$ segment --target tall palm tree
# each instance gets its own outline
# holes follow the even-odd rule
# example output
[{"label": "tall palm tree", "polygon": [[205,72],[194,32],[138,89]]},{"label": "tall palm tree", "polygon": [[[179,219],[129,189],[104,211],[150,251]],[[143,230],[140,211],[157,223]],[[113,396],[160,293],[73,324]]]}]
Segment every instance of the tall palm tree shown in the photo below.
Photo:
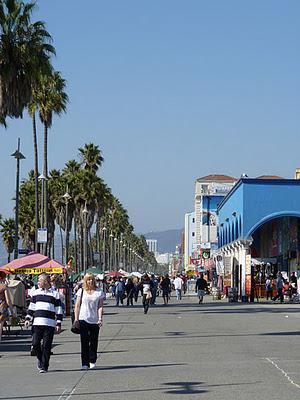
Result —
[{"label": "tall palm tree", "polygon": [[[43,216],[42,220],[45,227],[48,228],[48,191],[47,187],[48,165],[48,130],[52,125],[53,114],[60,115],[66,111],[66,105],[68,101],[68,97],[64,90],[65,90],[66,82],[61,76],[59,72],[55,71],[50,75],[45,75],[41,76],[38,89],[36,93],[36,99],[39,109],[39,113],[40,119],[44,126],[44,136],[43,157],[44,155],[43,164],[43,174],[46,179],[44,181],[44,203],[42,207],[43,211],[42,216]],[[48,254],[47,245],[44,249],[44,254]]]},{"label": "tall palm tree", "polygon": [[35,241],[35,228],[36,224],[35,217],[35,187],[34,172],[32,169],[28,174],[28,179],[24,180],[20,185],[19,204],[19,227],[20,225],[19,233],[22,240],[23,245],[27,248],[34,249]]},{"label": "tall palm tree", "polygon": [[2,238],[8,254],[8,264],[10,261],[10,256],[14,249],[15,226],[15,220],[11,218],[7,218],[0,222],[0,231],[2,235]]},{"label": "tall palm tree", "polygon": [[85,144],[84,147],[78,149],[81,157],[81,163],[85,169],[89,170],[95,173],[96,173],[99,168],[100,167],[101,167],[104,160],[101,150],[100,150],[98,145],[94,145],[93,143],[88,143],[90,144]]},{"label": "tall palm tree", "polygon": [[35,2],[28,2],[17,0],[2,0],[0,3],[0,93],[0,120],[3,125],[7,116],[18,118],[22,117],[24,109],[30,103],[32,96],[32,90],[38,74],[42,71],[49,69],[49,58],[56,52],[49,42],[51,41],[51,37],[46,30],[43,22],[39,21],[31,24],[31,15],[35,8]]}]

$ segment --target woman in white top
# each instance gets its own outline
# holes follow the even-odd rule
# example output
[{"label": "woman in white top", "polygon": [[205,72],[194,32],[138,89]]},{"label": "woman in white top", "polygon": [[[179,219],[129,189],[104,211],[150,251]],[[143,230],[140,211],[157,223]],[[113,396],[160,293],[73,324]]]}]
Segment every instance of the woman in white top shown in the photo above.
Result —
[{"label": "woman in white top", "polygon": [[97,288],[95,278],[93,274],[87,273],[84,278],[83,288],[78,290],[74,313],[75,313],[75,325],[80,328],[81,346],[81,355],[82,367],[81,369],[86,370],[89,368],[95,368],[96,364],[99,330],[102,325],[103,307],[103,302],[104,294],[102,290]]}]

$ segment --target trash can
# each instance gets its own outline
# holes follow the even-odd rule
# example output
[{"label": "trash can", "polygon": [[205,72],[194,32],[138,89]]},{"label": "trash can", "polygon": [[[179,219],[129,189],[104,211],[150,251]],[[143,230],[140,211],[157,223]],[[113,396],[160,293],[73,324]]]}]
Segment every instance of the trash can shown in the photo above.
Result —
[{"label": "trash can", "polygon": [[230,287],[228,290],[228,301],[231,302],[237,302],[238,300],[238,295],[237,288],[235,287]]},{"label": "trash can", "polygon": [[213,287],[211,290],[212,295],[212,299],[215,300],[220,300],[221,298],[220,288],[218,287]]},{"label": "trash can", "polygon": [[247,295],[245,295],[241,297],[241,301],[244,303],[248,303],[249,300]]}]

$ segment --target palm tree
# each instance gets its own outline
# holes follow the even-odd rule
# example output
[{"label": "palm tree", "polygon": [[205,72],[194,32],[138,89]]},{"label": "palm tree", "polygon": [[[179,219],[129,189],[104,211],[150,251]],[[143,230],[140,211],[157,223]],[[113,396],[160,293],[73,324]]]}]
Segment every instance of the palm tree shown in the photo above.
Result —
[{"label": "palm tree", "polygon": [[3,125],[7,116],[18,118],[22,117],[24,109],[30,103],[32,96],[32,89],[39,73],[43,71],[48,70],[50,66],[49,59],[55,52],[54,48],[50,45],[51,37],[46,30],[43,22],[39,21],[34,23],[30,23],[31,15],[35,8],[35,2],[26,3],[19,0],[2,0],[0,3],[0,76],[0,121]]},{"label": "palm tree", "polygon": [[[35,96],[39,109],[39,113],[40,119],[44,126],[44,146],[43,174],[45,178],[44,183],[44,203],[42,207],[43,210],[42,215],[42,222],[47,229],[48,227],[48,191],[47,187],[48,165],[48,130],[52,125],[53,114],[60,115],[66,111],[66,105],[68,101],[68,97],[64,90],[66,85],[66,81],[61,76],[59,72],[54,72],[50,75],[41,75],[38,89]],[[45,246],[44,253],[47,254],[47,246]]]},{"label": "palm tree", "polygon": [[1,225],[0,231],[2,235],[2,238],[8,254],[8,264],[10,261],[10,256],[14,249],[15,226],[15,220],[11,218],[7,218],[0,222],[0,227]]},{"label": "palm tree", "polygon": [[35,244],[35,238],[36,234],[35,229],[36,224],[35,217],[35,177],[34,172],[32,169],[28,174],[28,179],[24,180],[20,185],[19,204],[19,227],[20,225],[19,233],[22,240],[23,245],[27,248],[33,249]]},{"label": "palm tree", "polygon": [[81,163],[85,169],[92,171],[96,173],[99,168],[100,167],[101,167],[104,160],[103,156],[102,158],[102,153],[98,145],[94,145],[93,143],[88,143],[90,144],[85,144],[83,148],[79,148],[80,155],[82,160]]}]

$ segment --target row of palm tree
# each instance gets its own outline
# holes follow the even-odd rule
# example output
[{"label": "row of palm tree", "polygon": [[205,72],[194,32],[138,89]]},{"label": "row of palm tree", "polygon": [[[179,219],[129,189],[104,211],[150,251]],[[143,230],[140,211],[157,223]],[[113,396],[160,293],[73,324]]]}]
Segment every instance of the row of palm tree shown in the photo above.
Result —
[{"label": "row of palm tree", "polygon": [[[105,183],[97,174],[104,160],[100,148],[91,143],[79,149],[80,161],[69,160],[62,171],[53,170],[48,173],[48,132],[52,125],[53,116],[66,112],[68,97],[66,91],[66,82],[58,71],[55,71],[52,65],[52,58],[55,54],[55,49],[52,44],[52,37],[46,29],[44,22],[38,21],[32,22],[32,15],[36,6],[35,1],[7,0],[0,0],[0,124],[6,127],[8,118],[21,118],[26,110],[32,119],[33,136],[34,168],[20,187],[19,206],[19,232],[25,246],[32,249],[39,250],[48,255],[54,252],[55,227],[58,225],[65,234],[66,250],[68,250],[69,236],[71,229],[74,234],[74,241],[71,246],[78,268],[82,270],[87,259],[89,264],[93,262],[93,253],[104,246],[104,254],[109,251],[109,243],[100,243],[103,226],[115,237],[122,237],[131,249],[135,248],[139,253],[139,257],[155,263],[152,255],[148,254],[145,240],[135,236],[126,211],[118,199],[114,197]],[[44,128],[42,173],[39,172],[37,130],[37,115]],[[15,232],[9,229],[8,220],[3,220],[1,226],[9,256],[11,248],[10,238]],[[37,232],[39,227],[47,227],[48,237],[47,243],[39,249]],[[90,234],[95,231],[94,239]]]},{"label": "row of palm tree", "polygon": [[2,217],[0,214],[0,231],[4,245],[7,251],[8,257],[8,262],[10,262],[11,253],[13,252],[14,248],[15,227],[15,223],[14,219],[10,218],[2,219]]},{"label": "row of palm tree", "polygon": [[[0,0],[0,124],[7,126],[7,118],[22,118],[26,109],[32,119],[33,131],[34,159],[35,199],[35,232],[41,226],[48,227],[48,186],[47,182],[48,170],[48,131],[51,127],[54,113],[58,115],[66,111],[68,99],[65,89],[66,83],[59,72],[54,70],[50,59],[55,53],[55,49],[52,45],[52,38],[42,21],[31,22],[32,14],[36,6],[36,2],[27,2],[16,0]],[[36,117],[37,112],[44,127],[43,160],[43,195],[42,212],[39,213],[38,178],[39,177]],[[44,246],[44,254],[48,252],[47,246]],[[34,247],[37,251],[37,239]]]},{"label": "row of palm tree", "polygon": [[[79,149],[80,161],[71,160],[66,163],[62,171],[52,169],[49,174],[48,185],[49,190],[48,205],[48,213],[49,253],[54,257],[54,248],[55,230],[58,225],[61,232],[61,240],[63,249],[62,254],[67,254],[70,231],[74,239],[70,246],[70,254],[74,257],[77,270],[80,271],[84,269],[84,259],[86,258],[88,265],[93,265],[95,260],[95,252],[102,254],[107,254],[106,263],[101,260],[103,268],[117,269],[121,262],[119,258],[114,265],[108,263],[111,247],[109,240],[104,240],[102,233],[104,227],[107,232],[117,238],[123,238],[122,242],[127,244],[122,265],[129,264],[130,249],[135,252],[144,265],[156,265],[155,257],[149,253],[145,237],[135,235],[126,210],[118,199],[112,194],[110,189],[96,173],[104,161],[101,150],[96,145],[89,143]],[[28,177],[20,186],[20,204],[19,209],[20,233],[25,247],[33,249],[35,241],[35,214],[34,210],[35,200],[35,191],[34,172],[30,171]],[[42,192],[42,187],[39,181],[39,196]],[[68,261],[65,256],[64,262]],[[85,255],[85,245],[87,250]]]}]

